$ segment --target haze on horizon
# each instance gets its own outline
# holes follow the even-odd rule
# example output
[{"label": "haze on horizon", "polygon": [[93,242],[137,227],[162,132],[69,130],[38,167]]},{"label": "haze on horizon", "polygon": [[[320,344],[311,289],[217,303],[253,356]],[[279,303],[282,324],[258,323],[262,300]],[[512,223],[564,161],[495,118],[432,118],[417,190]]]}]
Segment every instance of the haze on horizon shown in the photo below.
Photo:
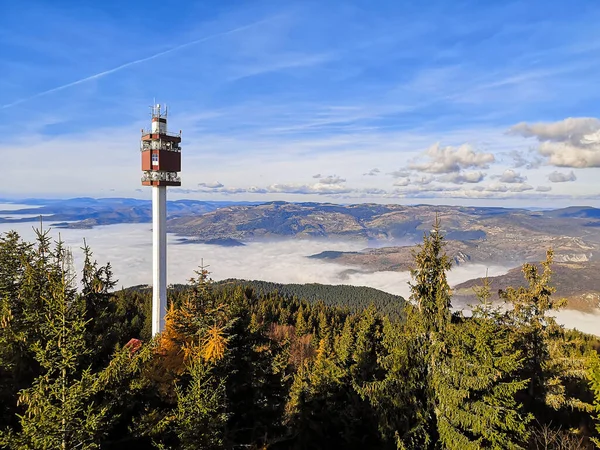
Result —
[{"label": "haze on horizon", "polygon": [[[183,188],[170,190],[170,199],[189,198],[265,201],[273,200],[345,202],[430,203],[516,206],[600,205],[600,185],[595,182],[600,168],[599,70],[597,24],[600,12],[593,1],[461,2],[431,1],[425,6],[394,1],[256,2],[169,3],[108,0],[91,6],[59,0],[7,3],[0,18],[0,128],[4,138],[0,146],[4,170],[0,195],[5,198],[95,196],[150,197],[139,185],[139,128],[148,126],[152,99],[169,104],[171,129],[183,129]],[[156,25],[149,17],[171,18],[172,26]]]}]

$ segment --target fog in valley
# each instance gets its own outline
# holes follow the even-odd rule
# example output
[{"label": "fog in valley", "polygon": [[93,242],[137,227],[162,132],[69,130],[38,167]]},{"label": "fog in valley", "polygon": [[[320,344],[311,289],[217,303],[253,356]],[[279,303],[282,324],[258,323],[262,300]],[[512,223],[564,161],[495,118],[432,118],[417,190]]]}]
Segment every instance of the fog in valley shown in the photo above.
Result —
[{"label": "fog in valley", "polygon": [[[363,242],[313,241],[291,239],[274,242],[253,242],[240,247],[228,247],[200,244],[177,244],[178,236],[169,234],[168,261],[168,283],[186,283],[203,260],[214,280],[233,278],[289,283],[349,284],[359,286],[368,286],[408,298],[410,274],[406,272],[396,272],[356,273],[358,268],[306,257],[326,250],[347,251],[357,251],[367,247]],[[79,249],[85,239],[100,264],[110,262],[120,287],[152,283],[152,233],[150,224],[121,224],[96,227],[92,229],[66,229],[52,228],[50,234],[54,240],[60,237],[73,251],[76,269],[81,267],[82,253]],[[472,264],[458,266],[451,270],[448,276],[451,285],[484,275],[494,276],[506,273],[510,267]],[[599,334],[600,315],[585,314],[571,311],[561,311],[557,316],[559,321],[569,327],[575,327],[583,331]],[[16,224],[0,224],[0,234],[12,230],[17,231],[25,240],[33,241],[35,237],[34,229],[39,223],[20,223]],[[456,304],[457,309],[466,306]]]}]

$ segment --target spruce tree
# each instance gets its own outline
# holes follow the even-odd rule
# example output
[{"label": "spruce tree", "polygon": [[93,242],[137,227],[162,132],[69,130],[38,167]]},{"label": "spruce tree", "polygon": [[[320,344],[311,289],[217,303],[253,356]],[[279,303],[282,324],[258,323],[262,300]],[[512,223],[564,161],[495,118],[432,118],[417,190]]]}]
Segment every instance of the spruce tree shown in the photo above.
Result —
[{"label": "spruce tree", "polygon": [[444,345],[437,356],[439,367],[433,373],[432,380],[436,395],[437,425],[441,443],[449,450],[489,448],[496,449],[520,449],[525,444],[527,436],[527,424],[532,418],[521,412],[521,406],[515,399],[516,394],[526,388],[527,380],[518,379],[518,372],[522,365],[522,357],[516,346],[512,331],[504,324],[499,309],[491,306],[489,284],[486,278],[482,288],[477,293],[481,303],[473,309],[473,317],[450,324],[445,334]]},{"label": "spruce tree", "polygon": [[49,248],[47,235],[39,233],[38,258],[31,261],[24,270],[28,276],[41,278],[26,280],[33,286],[43,286],[43,290],[36,293],[25,288],[22,295],[32,295],[28,302],[40,304],[37,311],[28,311],[27,317],[23,318],[25,323],[34,324],[38,334],[36,341],[31,344],[30,349],[40,367],[40,374],[31,385],[19,393],[18,402],[25,412],[18,416],[20,426],[0,434],[0,444],[12,449],[96,449],[108,433],[111,423],[119,416],[114,409],[114,397],[106,394],[107,386],[129,369],[131,358],[117,358],[102,371],[94,371],[83,361],[95,350],[87,346],[86,335],[86,300],[76,291],[70,253],[60,241],[54,248]]},{"label": "spruce tree", "polygon": [[564,299],[555,299],[552,295],[556,290],[551,285],[553,251],[548,249],[545,261],[541,262],[541,272],[537,265],[529,263],[523,265],[522,271],[527,285],[516,288],[512,287],[499,291],[500,297],[512,306],[509,315],[513,331],[523,358],[523,366],[520,372],[520,379],[528,381],[526,395],[521,396],[526,411],[532,413],[538,418],[551,422],[554,414],[568,415],[570,411],[591,411],[591,405],[571,394],[567,388],[568,383],[581,383],[585,378],[585,357],[573,357],[567,353],[571,344],[565,339],[564,330],[551,314],[565,305]]},{"label": "spruce tree", "polygon": [[225,388],[223,380],[218,380],[212,372],[211,363],[204,362],[200,356],[196,355],[189,367],[189,382],[185,388],[181,385],[176,386],[177,403],[173,412],[165,416],[154,431],[160,436],[160,440],[167,441],[171,438],[171,445],[167,445],[161,442],[157,442],[158,448],[165,449],[173,446],[186,450],[216,450],[224,447],[223,438],[227,416],[225,412]]},{"label": "spruce tree", "polygon": [[436,397],[432,378],[439,367],[440,352],[444,347],[444,341],[451,318],[451,293],[446,274],[451,269],[451,262],[444,250],[446,243],[441,231],[440,219],[437,216],[431,233],[424,235],[423,242],[413,254],[415,267],[410,271],[414,282],[410,284],[411,294],[410,299],[412,304],[406,307],[406,326],[408,333],[408,353],[413,361],[409,375],[409,385],[414,388],[414,396],[411,401],[415,404],[414,418],[406,436],[405,445],[410,448],[430,448],[435,445],[439,438],[438,434]]},{"label": "spruce tree", "polygon": [[[85,337],[89,348],[95,349],[93,357],[90,361],[93,368],[104,367],[110,358],[112,351],[120,336],[116,318],[116,303],[112,301],[113,295],[112,290],[116,285],[110,263],[100,266],[93,258],[93,253],[85,241],[82,250],[84,254],[84,260],[81,272],[81,295],[85,303],[85,319],[87,323]],[[128,340],[135,336],[124,336]]]},{"label": "spruce tree", "polygon": [[17,392],[28,385],[36,374],[36,363],[28,348],[35,335],[34,331],[24,322],[24,317],[27,313],[25,304],[21,299],[20,295],[25,275],[25,268],[29,265],[35,254],[31,245],[23,242],[18,234],[13,232],[0,236],[0,428],[15,424],[17,408]]},{"label": "spruce tree", "polygon": [[380,372],[375,378],[358,388],[363,398],[368,399],[378,418],[380,434],[385,441],[394,441],[398,449],[423,449],[434,448],[438,441],[436,397],[432,378],[439,365],[439,350],[443,345],[445,333],[450,323],[451,292],[445,275],[452,265],[444,251],[445,242],[442,234],[439,220],[436,218],[432,231],[424,235],[422,244],[413,252],[414,264],[411,274],[414,282],[410,284],[411,292],[410,301],[404,305],[404,323],[387,318],[383,323],[383,338],[377,359]]},{"label": "spruce tree", "polygon": [[302,305],[297,312],[295,325],[296,329],[296,336],[302,336],[306,334],[310,333],[310,330],[308,322],[306,318],[306,313]]},{"label": "spruce tree", "polygon": [[410,299],[419,313],[417,318],[418,326],[430,342],[437,333],[443,332],[446,326],[450,323],[451,293],[446,274],[451,268],[451,262],[444,249],[446,244],[444,237],[441,231],[441,223],[437,217],[430,233],[425,235],[422,244],[418,246],[418,251],[413,251],[414,266],[410,273],[414,281],[410,286],[411,294]]},{"label": "spruce tree", "polygon": [[589,372],[590,386],[592,391],[594,395],[594,405],[595,413],[597,414],[596,419],[597,420],[596,427],[597,437],[593,440],[599,449],[600,447],[600,358],[598,354],[594,353],[591,358],[591,362]]},{"label": "spruce tree", "polygon": [[351,372],[353,383],[360,385],[375,378],[378,365],[377,358],[381,344],[382,331],[381,330],[381,321],[376,313],[375,307],[372,303],[361,315],[356,327],[355,332],[354,353],[353,351]]}]

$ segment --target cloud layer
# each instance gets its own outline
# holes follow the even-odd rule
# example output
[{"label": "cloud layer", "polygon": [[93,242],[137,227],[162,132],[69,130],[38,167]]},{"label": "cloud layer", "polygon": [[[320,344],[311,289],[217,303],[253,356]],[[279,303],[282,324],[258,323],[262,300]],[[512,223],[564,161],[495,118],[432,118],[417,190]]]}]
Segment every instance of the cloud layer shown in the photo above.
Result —
[{"label": "cloud layer", "polygon": [[[225,247],[197,244],[176,244],[176,236],[168,235],[168,283],[186,283],[201,262],[208,265],[213,279],[217,280],[229,278],[254,279],[285,283],[305,283],[346,284],[358,286],[369,286],[408,298],[410,294],[409,288],[410,274],[406,272],[387,272],[365,273],[348,272],[353,267],[310,259],[305,257],[326,250],[357,251],[365,247],[365,243],[355,242],[291,240],[268,243],[250,243],[243,247]],[[122,224],[97,227],[91,230],[70,229],[52,230],[50,235],[57,240],[59,233],[64,242],[73,250],[75,267],[81,267],[82,259],[80,248],[85,238],[94,253],[94,257],[101,263],[111,262],[119,287],[151,283],[151,228],[146,224]],[[450,270],[448,277],[450,284],[454,285],[483,275],[496,276],[506,273],[509,268],[501,266],[462,265]],[[578,313],[561,312],[558,319],[570,326],[577,326],[580,330],[594,331],[596,316],[582,315]],[[0,234],[14,228],[27,240],[33,241],[34,233],[31,224],[16,224],[11,226],[1,223]],[[456,304],[458,308],[465,306]]]}]

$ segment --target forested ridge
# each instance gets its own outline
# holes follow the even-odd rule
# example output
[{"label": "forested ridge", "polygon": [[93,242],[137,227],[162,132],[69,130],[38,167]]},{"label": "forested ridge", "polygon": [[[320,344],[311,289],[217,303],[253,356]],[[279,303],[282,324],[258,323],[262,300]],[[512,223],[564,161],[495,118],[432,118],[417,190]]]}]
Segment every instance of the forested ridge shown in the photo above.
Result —
[{"label": "forested ridge", "polygon": [[311,283],[300,284],[294,283],[276,283],[257,280],[246,280],[228,279],[216,283],[217,287],[239,286],[250,287],[258,294],[276,293],[285,296],[294,297],[312,302],[322,301],[325,305],[346,308],[352,311],[363,310],[373,304],[378,312],[400,318],[404,307],[405,300],[401,296],[395,295],[373,288],[364,286],[334,285]]},{"label": "forested ridge", "polygon": [[[321,301],[327,306],[346,308],[350,311],[362,310],[373,304],[378,312],[395,317],[401,317],[404,306],[405,300],[402,296],[392,294],[373,288],[365,286],[333,285],[314,283],[299,284],[295,283],[278,283],[259,280],[227,279],[212,283],[212,290],[230,290],[236,287],[250,288],[255,291],[255,295],[276,294],[286,297],[301,299],[312,303]],[[126,289],[150,293],[151,287],[144,285],[136,285]],[[169,287],[169,291],[183,291],[188,289],[188,285],[176,284]]]},{"label": "forested ridge", "polygon": [[186,288],[171,290],[165,332],[153,339],[150,334],[151,291],[135,289],[114,290],[116,283],[110,265],[99,265],[84,244],[85,261],[79,274],[74,272],[70,250],[40,232],[36,243],[23,242],[15,232],[0,236],[0,449],[333,449],[578,449],[592,448],[600,434],[600,341],[594,337],[561,328],[547,313],[563,306],[551,287],[552,250],[540,266],[524,264],[522,286],[507,287],[498,293],[511,308],[500,309],[492,304],[492,293],[487,282],[477,289],[478,301],[470,318],[450,311],[452,297],[446,276],[451,264],[444,251],[444,238],[437,223],[415,252],[410,302],[401,302],[402,317],[371,305],[361,308],[352,307],[354,302],[307,301],[294,294],[240,283],[213,283],[206,268],[199,268]]}]

